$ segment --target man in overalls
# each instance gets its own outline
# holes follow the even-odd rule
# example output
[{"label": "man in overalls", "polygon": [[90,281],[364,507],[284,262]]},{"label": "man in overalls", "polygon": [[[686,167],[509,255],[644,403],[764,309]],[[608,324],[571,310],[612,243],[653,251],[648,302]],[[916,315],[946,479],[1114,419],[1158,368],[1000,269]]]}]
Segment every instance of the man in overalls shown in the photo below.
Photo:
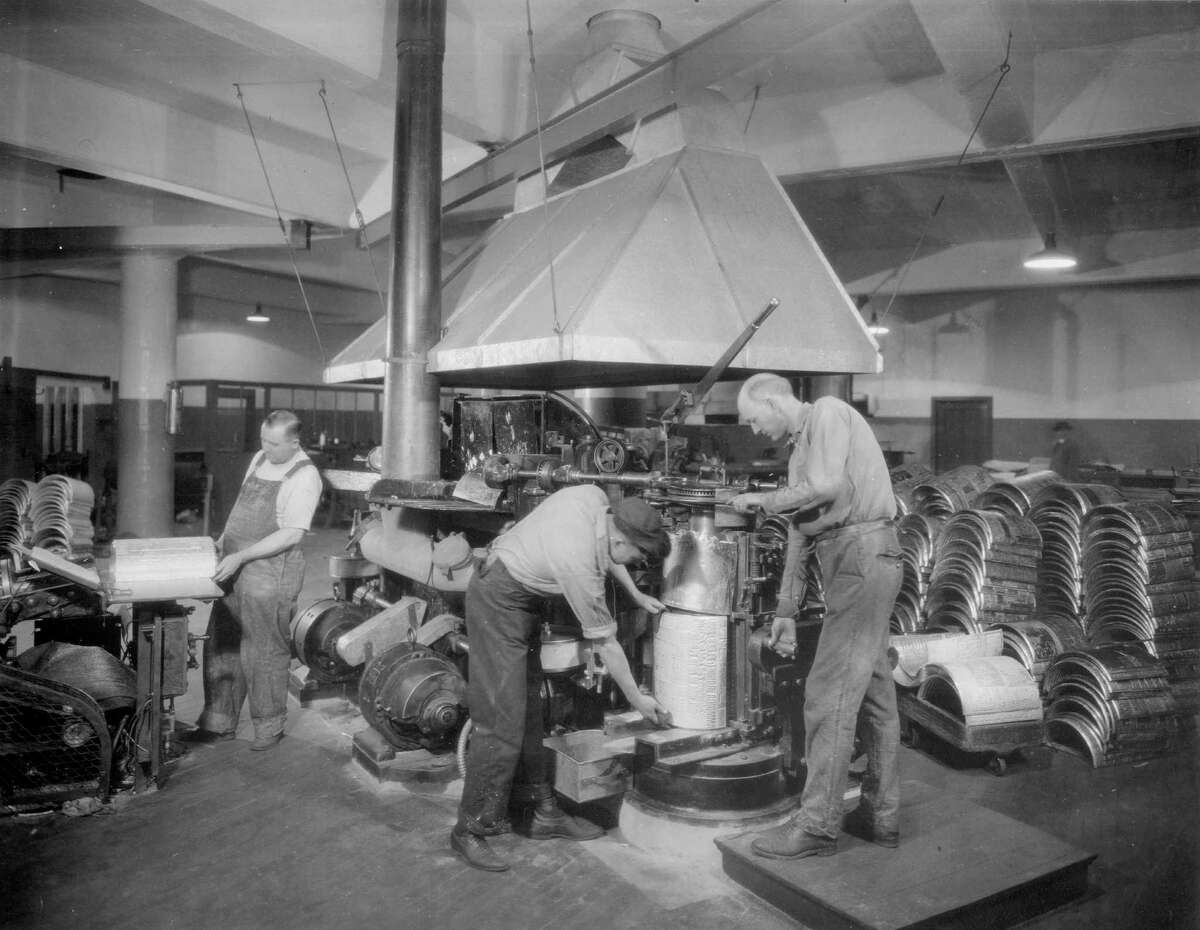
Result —
[{"label": "man in overalls", "polygon": [[[770,858],[792,859],[835,854],[841,830],[890,848],[898,846],[899,780],[897,765],[899,726],[895,688],[887,655],[889,621],[903,573],[895,524],[896,506],[888,469],[870,426],[852,406],[830,395],[809,403],[797,399],[786,379],[766,372],[747,379],[738,396],[739,414],[755,433],[792,443],[787,486],[771,492],[739,494],[729,502],[743,513],[756,509],[790,515],[788,551],[770,643],[773,648],[795,640],[795,620],[803,595],[804,562],[814,550],[822,577],[825,615],[804,694],[806,778],[798,812],[789,822],[760,834],[750,845],[755,854]],[[868,757],[860,805],[843,821],[843,801],[857,724]]]},{"label": "man in overalls", "polygon": [[309,528],[323,488],[318,470],[300,446],[300,421],[292,411],[280,410],[269,414],[260,429],[261,449],[251,463],[217,546],[220,559],[213,579],[231,592],[212,606],[204,650],[204,709],[194,730],[180,737],[197,743],[234,738],[243,699],[248,696],[254,735],[251,750],[271,750],[283,738],[291,654],[289,625],[302,584],[305,561],[299,545]]}]

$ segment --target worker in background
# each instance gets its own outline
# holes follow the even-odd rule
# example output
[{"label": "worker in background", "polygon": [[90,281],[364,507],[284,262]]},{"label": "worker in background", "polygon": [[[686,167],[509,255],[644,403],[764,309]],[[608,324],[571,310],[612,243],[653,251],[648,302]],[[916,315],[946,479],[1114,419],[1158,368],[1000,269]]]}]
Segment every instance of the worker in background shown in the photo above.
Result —
[{"label": "worker in background", "polygon": [[655,614],[665,609],[661,602],[636,590],[624,566],[665,557],[670,544],[657,511],[638,498],[627,498],[612,507],[605,492],[594,485],[560,489],[493,542],[489,554],[468,585],[465,607],[470,652],[467,702],[473,726],[457,823],[452,830],[449,845],[473,867],[490,871],[506,871],[510,866],[489,847],[485,837],[509,832],[508,811],[511,790],[517,775],[533,797],[534,809],[529,828],[530,838],[588,840],[604,834],[601,827],[563,812],[557,804],[544,759],[539,646],[542,601],[548,596],[562,593],[607,672],[633,708],[656,725],[669,725],[669,714],[653,696],[640,691],[616,636],[617,625],[606,603],[606,576],[612,573],[643,608]]},{"label": "worker in background", "polygon": [[[751,844],[756,855],[788,859],[835,854],[841,829],[886,847],[898,846],[899,780],[897,765],[899,726],[895,689],[887,654],[889,620],[902,578],[901,554],[894,522],[896,506],[885,458],[868,424],[852,406],[830,395],[809,403],[798,400],[784,377],[765,373],[752,376],[742,386],[737,400],[740,417],[758,434],[791,442],[787,486],[771,492],[738,494],[729,501],[736,510],[788,514],[790,519],[787,558],[769,644],[787,655],[795,639],[795,618],[803,598],[806,557],[814,551],[823,582],[825,611],[812,668],[806,682],[804,711],[806,776],[798,813],[783,825],[761,833]],[[857,725],[864,743],[867,760],[860,806],[843,821],[843,802]]]},{"label": "worker in background", "polygon": [[1072,426],[1070,422],[1061,419],[1054,424],[1053,429],[1054,440],[1050,453],[1050,469],[1066,482],[1075,482],[1079,480],[1079,454],[1078,447],[1072,436]]},{"label": "worker in background", "polygon": [[230,593],[213,604],[204,647],[204,708],[195,730],[181,735],[182,739],[200,743],[234,738],[242,704],[247,695],[254,734],[251,750],[269,750],[279,743],[284,731],[291,653],[289,628],[303,580],[305,563],[300,544],[310,525],[322,492],[322,478],[300,444],[301,422],[292,411],[276,410],[267,417],[260,429],[261,450],[252,460],[217,545],[218,561],[214,580]]}]

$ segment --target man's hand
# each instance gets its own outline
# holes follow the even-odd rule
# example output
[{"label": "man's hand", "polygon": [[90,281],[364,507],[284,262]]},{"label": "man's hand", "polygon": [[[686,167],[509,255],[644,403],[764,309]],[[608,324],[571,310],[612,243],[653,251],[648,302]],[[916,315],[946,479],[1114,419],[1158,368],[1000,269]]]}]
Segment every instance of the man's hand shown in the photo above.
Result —
[{"label": "man's hand", "polygon": [[782,617],[777,615],[773,621],[768,646],[782,656],[791,657],[795,655],[796,639],[796,621],[794,617]]},{"label": "man's hand", "polygon": [[638,606],[645,610],[652,615],[657,615],[667,610],[667,606],[657,598],[643,593],[639,599]]},{"label": "man's hand", "polygon": [[217,565],[213,580],[218,583],[225,581],[231,578],[239,571],[243,564],[240,553],[234,553],[222,558]]},{"label": "man's hand", "polygon": [[636,710],[640,712],[645,719],[659,727],[669,727],[673,724],[670,712],[658,702],[654,696],[649,694],[640,694],[631,703]]},{"label": "man's hand", "polygon": [[735,496],[727,503],[740,513],[749,513],[755,510],[761,510],[763,507],[763,494],[759,493],[743,493]]}]

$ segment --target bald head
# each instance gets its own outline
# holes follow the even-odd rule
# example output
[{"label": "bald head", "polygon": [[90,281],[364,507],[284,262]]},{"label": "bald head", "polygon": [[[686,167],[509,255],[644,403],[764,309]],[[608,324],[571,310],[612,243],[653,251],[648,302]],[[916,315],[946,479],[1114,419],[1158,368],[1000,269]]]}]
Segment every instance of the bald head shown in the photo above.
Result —
[{"label": "bald head", "polygon": [[771,373],[758,373],[746,380],[739,391],[737,403],[740,418],[748,424],[754,433],[765,435],[774,440],[779,440],[789,435],[799,422],[798,418],[803,406],[795,396],[791,386],[785,378]]}]

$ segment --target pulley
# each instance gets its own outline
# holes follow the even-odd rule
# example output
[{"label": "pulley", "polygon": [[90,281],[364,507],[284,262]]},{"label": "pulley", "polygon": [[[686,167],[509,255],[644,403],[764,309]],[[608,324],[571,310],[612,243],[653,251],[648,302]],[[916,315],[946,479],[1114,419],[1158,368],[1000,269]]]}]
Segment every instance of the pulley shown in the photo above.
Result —
[{"label": "pulley", "polygon": [[368,723],[394,746],[405,750],[421,746],[431,748],[445,744],[466,716],[466,681],[452,662],[429,648],[412,643],[402,643],[389,649],[367,663],[359,684],[359,707]]},{"label": "pulley", "polygon": [[349,601],[327,598],[316,602],[297,615],[291,626],[291,639],[294,653],[316,680],[328,684],[346,682],[354,677],[359,669],[345,662],[335,648],[339,638],[365,621],[374,612],[369,608]]}]

